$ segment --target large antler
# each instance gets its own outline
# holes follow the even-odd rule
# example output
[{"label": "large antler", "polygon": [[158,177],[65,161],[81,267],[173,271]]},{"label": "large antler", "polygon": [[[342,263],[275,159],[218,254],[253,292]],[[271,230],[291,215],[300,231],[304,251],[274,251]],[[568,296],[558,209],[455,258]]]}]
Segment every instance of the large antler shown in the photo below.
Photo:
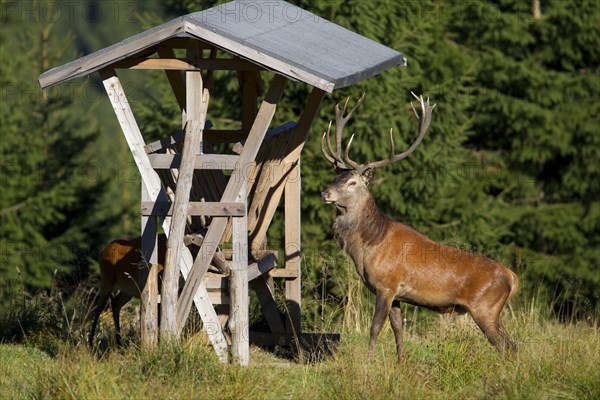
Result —
[{"label": "large antler", "polygon": [[[364,99],[364,94],[345,118],[343,117],[348,101],[347,99],[344,108],[340,115],[338,104],[336,106],[336,134],[337,152],[334,152],[330,143],[329,134],[331,126],[331,121],[328,130],[324,134],[322,139],[321,148],[323,154],[328,161],[338,168],[348,168],[346,164],[361,172],[366,170],[379,168],[403,159],[410,155],[422,141],[430,125],[433,111],[436,105],[430,105],[429,98],[425,102],[422,96],[418,96],[411,92],[412,95],[419,101],[421,108],[421,114],[419,114],[411,102],[411,106],[415,117],[419,125],[419,134],[417,138],[408,149],[401,153],[395,155],[395,147],[393,137],[393,131],[391,128],[389,133],[390,143],[390,153],[388,158],[375,162],[363,164],[359,164],[353,161],[349,157],[349,149],[355,135],[352,135],[345,149],[343,159],[341,153],[341,141],[343,128],[353,112]],[[325,140],[327,145],[330,155],[325,151]]]},{"label": "large antler", "polygon": [[[340,110],[338,102],[335,106],[336,124],[336,150],[334,151],[331,145],[330,136],[332,121],[330,121],[327,131],[323,135],[321,145],[321,151],[325,158],[337,168],[349,169],[346,164],[349,164],[353,169],[357,169],[361,166],[347,157],[350,143],[347,145],[345,153],[345,158],[342,158],[342,136],[344,127],[354,112],[362,102],[364,100],[365,94],[363,94],[346,116],[344,116],[350,99],[349,96],[345,101],[343,109]],[[325,148],[325,142],[327,145],[327,151]]]}]

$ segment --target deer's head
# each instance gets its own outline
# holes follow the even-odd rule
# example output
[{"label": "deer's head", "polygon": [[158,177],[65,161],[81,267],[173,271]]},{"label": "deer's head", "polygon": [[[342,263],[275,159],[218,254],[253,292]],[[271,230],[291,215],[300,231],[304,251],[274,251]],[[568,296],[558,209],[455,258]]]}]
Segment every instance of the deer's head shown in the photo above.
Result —
[{"label": "deer's head", "polygon": [[414,115],[419,125],[419,136],[408,149],[398,154],[395,153],[392,128],[389,133],[390,147],[390,153],[388,157],[379,161],[361,164],[350,159],[349,151],[354,135],[350,138],[342,155],[342,141],[343,129],[354,112],[364,99],[365,95],[360,98],[352,109],[346,114],[349,98],[345,102],[344,107],[340,110],[339,103],[335,105],[336,127],[336,145],[334,150],[330,139],[331,121],[327,130],[323,135],[321,145],[322,154],[334,167],[336,174],[334,181],[322,194],[323,202],[336,205],[337,209],[346,209],[354,205],[360,205],[362,199],[368,192],[368,186],[374,175],[375,170],[405,158],[413,152],[421,142],[430,125],[433,110],[436,104],[430,106],[429,99],[425,102],[422,97],[411,93],[419,102],[421,107],[420,114],[411,103]]}]

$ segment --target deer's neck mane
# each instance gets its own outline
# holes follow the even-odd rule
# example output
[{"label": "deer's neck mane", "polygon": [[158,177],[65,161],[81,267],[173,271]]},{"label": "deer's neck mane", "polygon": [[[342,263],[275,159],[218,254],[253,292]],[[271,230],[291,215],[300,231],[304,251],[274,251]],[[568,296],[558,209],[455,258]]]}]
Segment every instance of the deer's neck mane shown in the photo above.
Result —
[{"label": "deer's neck mane", "polygon": [[335,238],[341,249],[351,257],[355,263],[359,263],[365,248],[375,245],[383,241],[393,221],[381,213],[377,207],[373,198],[369,193],[364,200],[342,211],[339,211],[333,226]]}]

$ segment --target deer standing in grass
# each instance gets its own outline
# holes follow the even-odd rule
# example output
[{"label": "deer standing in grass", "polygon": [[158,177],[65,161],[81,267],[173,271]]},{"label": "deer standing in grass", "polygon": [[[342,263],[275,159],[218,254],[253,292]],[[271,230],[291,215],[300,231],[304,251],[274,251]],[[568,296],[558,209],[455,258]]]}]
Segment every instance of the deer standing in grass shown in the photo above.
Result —
[{"label": "deer standing in grass", "polygon": [[[110,243],[100,252],[99,261],[101,277],[100,287],[95,307],[94,318],[89,338],[89,345],[93,347],[95,332],[99,318],[110,299],[116,335],[116,344],[121,345],[120,322],[120,309],[133,298],[139,298],[146,283],[140,275],[141,269],[145,264],[141,249],[141,238],[134,239],[117,239]],[[164,265],[167,245],[167,237],[163,234],[158,234],[158,259],[159,287],[161,273]],[[218,248],[211,262],[220,273],[227,275],[230,271],[230,265]],[[200,246],[202,242],[201,235],[188,235],[185,239],[185,246],[193,245]],[[119,291],[116,295],[112,296],[113,292]]]},{"label": "deer standing in grass", "polygon": [[404,224],[391,220],[379,211],[368,188],[376,169],[406,158],[417,148],[429,127],[434,106],[413,94],[420,103],[420,114],[412,107],[419,126],[419,134],[414,143],[404,152],[395,155],[393,136],[390,129],[390,153],[388,158],[372,163],[359,164],[349,159],[349,149],[354,136],[350,140],[342,155],[342,132],[346,123],[364,99],[364,94],[346,116],[347,99],[342,111],[336,104],[336,146],[334,151],[330,139],[331,122],[322,139],[321,149],[324,156],[335,168],[336,176],[334,182],[322,194],[322,202],[335,205],[337,212],[333,227],[335,238],[340,247],[353,261],[357,271],[365,284],[376,296],[376,306],[370,332],[369,351],[373,352],[377,338],[388,316],[393,329],[399,360],[403,355],[403,322],[401,314],[400,301],[443,313],[462,314],[468,312],[493,346],[502,351],[506,349],[516,350],[515,344],[504,330],[499,316],[506,302],[517,291],[518,277],[509,269],[483,256],[471,254],[435,242]]}]

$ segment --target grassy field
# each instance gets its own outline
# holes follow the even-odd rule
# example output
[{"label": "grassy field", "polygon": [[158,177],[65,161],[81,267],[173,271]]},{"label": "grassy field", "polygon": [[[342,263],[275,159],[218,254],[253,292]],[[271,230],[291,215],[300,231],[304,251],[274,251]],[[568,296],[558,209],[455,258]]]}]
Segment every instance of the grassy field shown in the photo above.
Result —
[{"label": "grassy field", "polygon": [[600,338],[597,323],[562,324],[541,316],[535,309],[505,314],[505,323],[508,330],[519,343],[519,352],[510,356],[499,355],[486,341],[468,317],[452,318],[433,317],[418,327],[409,327],[405,335],[407,358],[397,364],[392,332],[387,323],[379,340],[376,354],[370,356],[366,353],[368,325],[342,332],[342,340],[335,354],[318,362],[300,363],[257,348],[251,350],[252,365],[246,368],[219,364],[211,350],[193,335],[178,346],[165,346],[153,351],[141,351],[132,341],[122,349],[111,349],[99,355],[91,353],[81,341],[59,339],[49,334],[26,338],[19,344],[0,344],[0,398],[73,399],[203,399],[210,398],[239,399],[487,399],[491,398],[522,399],[600,399]]}]

